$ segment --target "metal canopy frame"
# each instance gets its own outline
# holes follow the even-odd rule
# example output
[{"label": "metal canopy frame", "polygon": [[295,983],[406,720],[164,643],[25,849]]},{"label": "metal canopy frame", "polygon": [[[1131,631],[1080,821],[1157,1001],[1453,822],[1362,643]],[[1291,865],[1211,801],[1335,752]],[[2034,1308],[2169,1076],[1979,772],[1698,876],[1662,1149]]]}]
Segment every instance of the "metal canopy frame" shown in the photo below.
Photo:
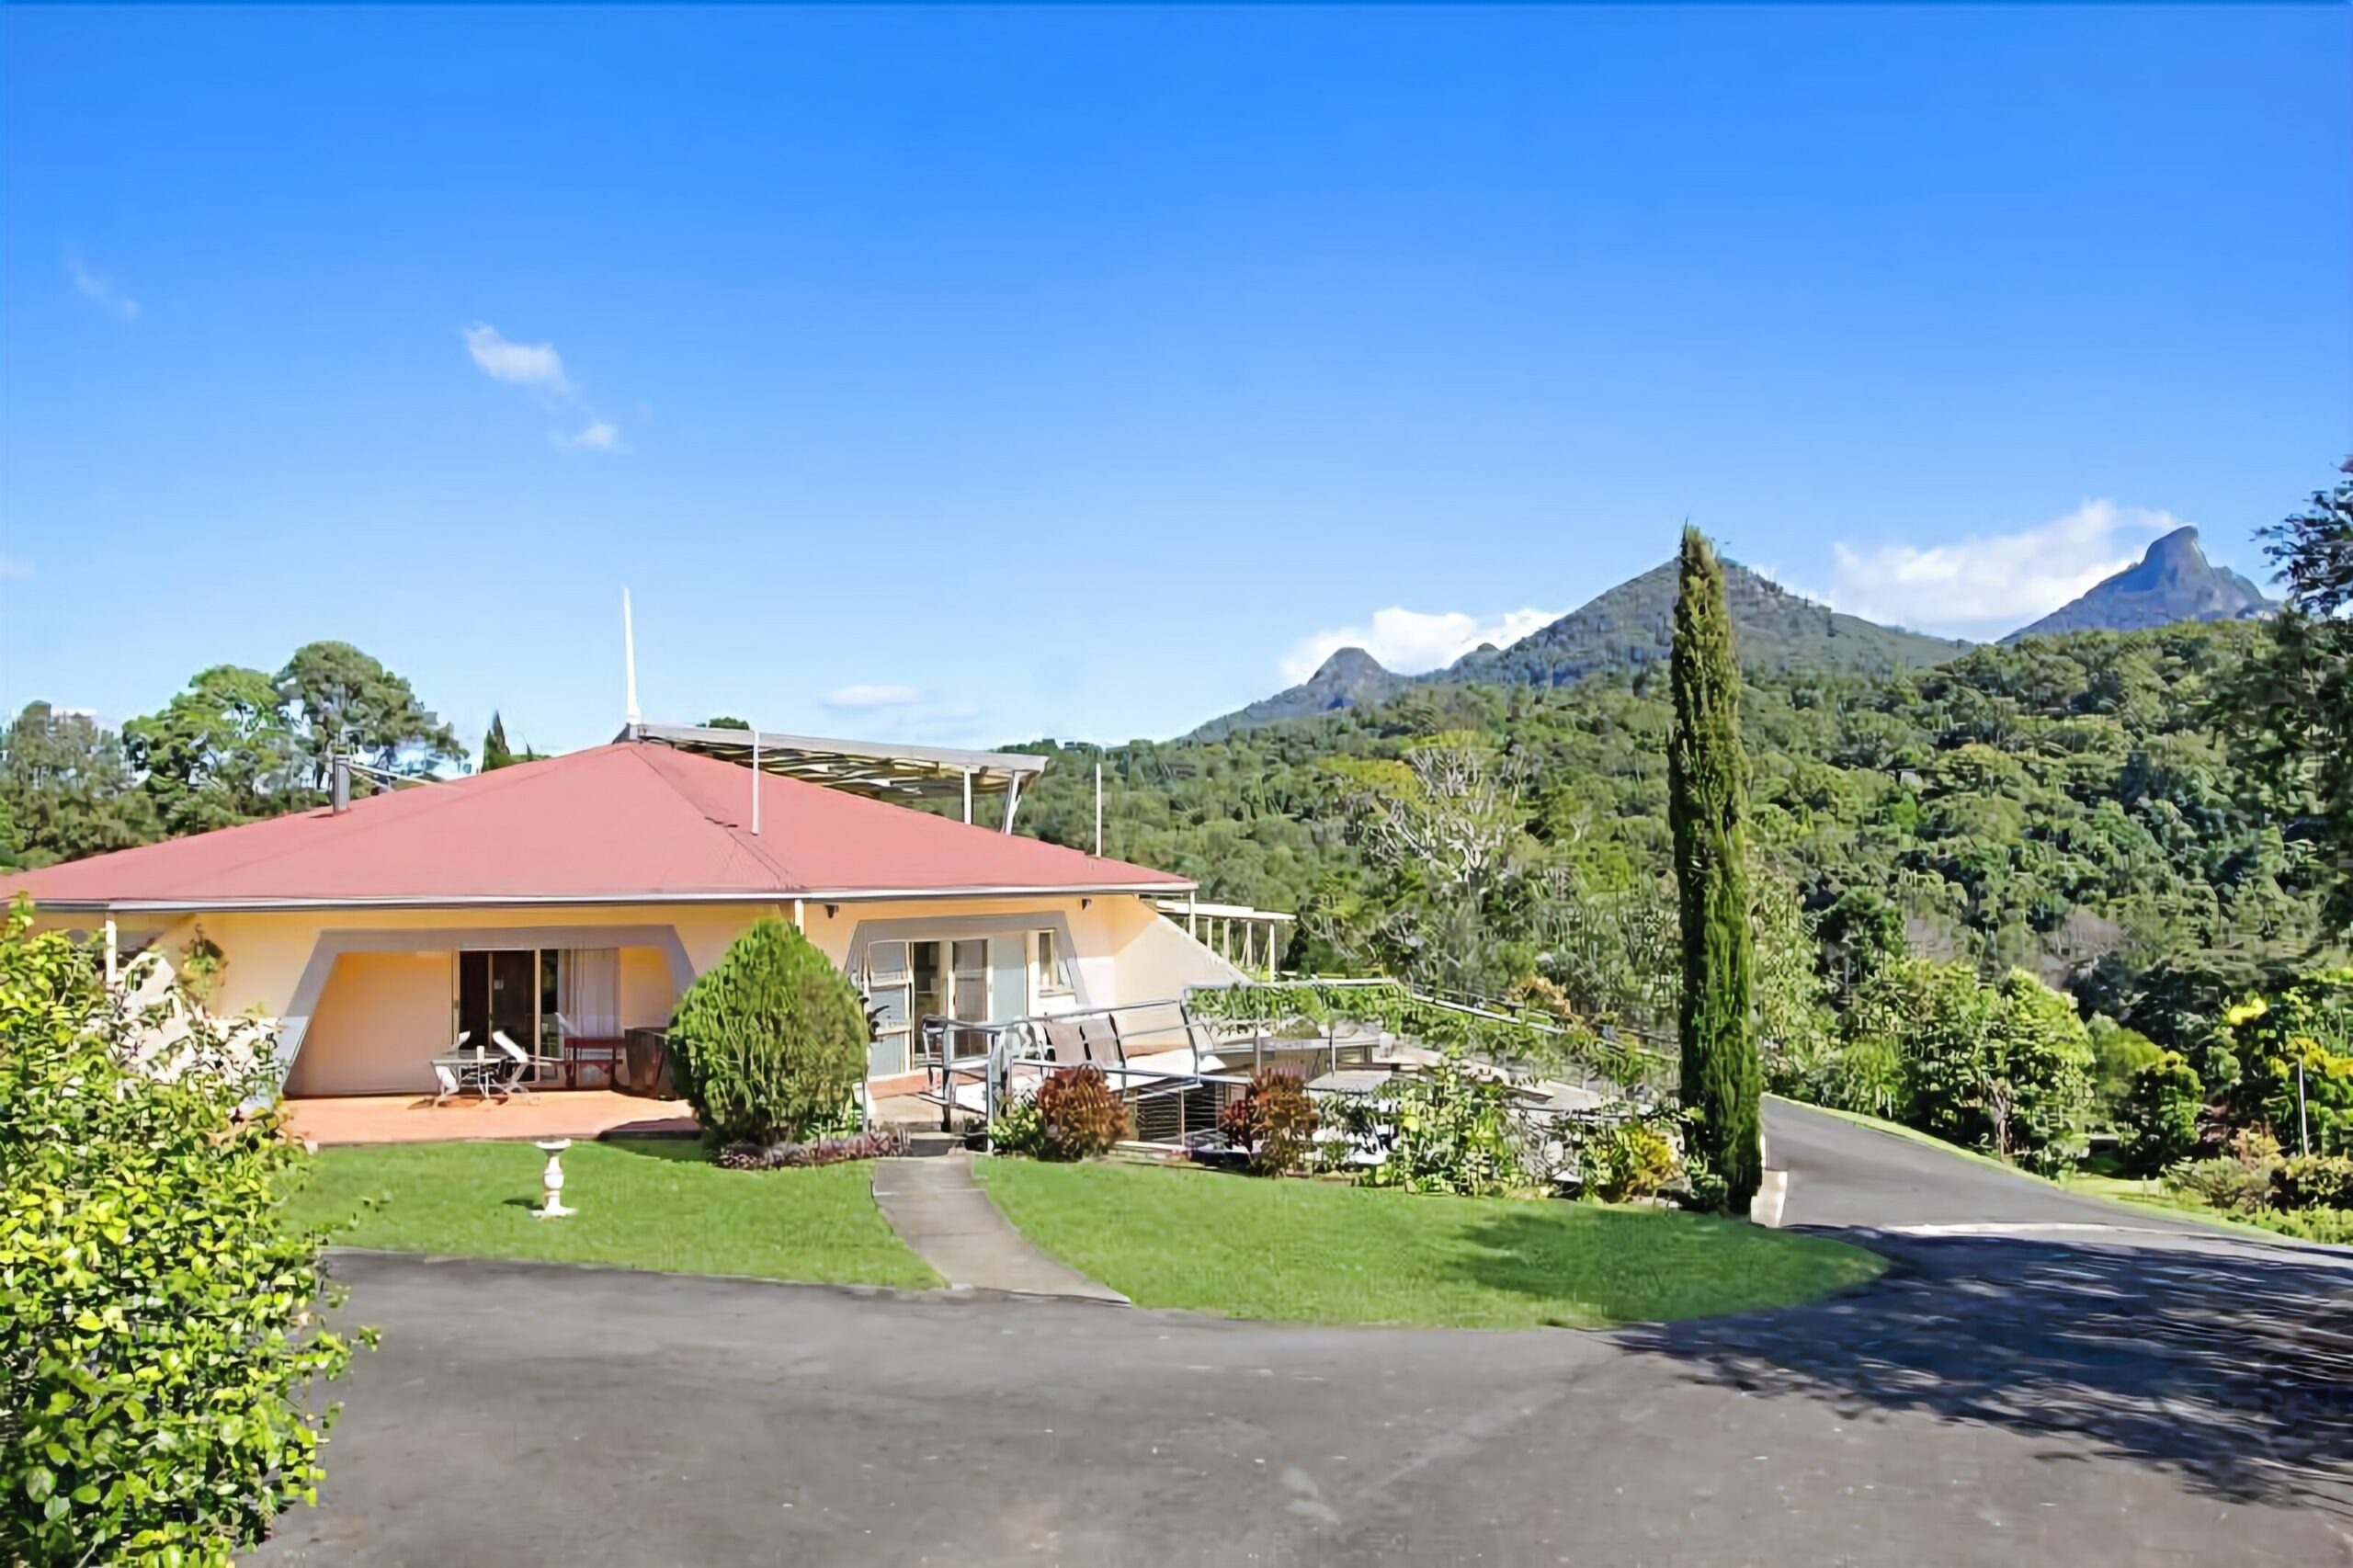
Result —
[{"label": "metal canopy frame", "polygon": [[1009,832],[1022,786],[1043,772],[1047,759],[1028,754],[983,752],[892,743],[877,743],[728,728],[633,722],[623,728],[619,740],[661,744],[790,778],[887,801],[962,800],[967,822],[973,820],[970,803],[974,795],[1006,793],[1004,830]]}]

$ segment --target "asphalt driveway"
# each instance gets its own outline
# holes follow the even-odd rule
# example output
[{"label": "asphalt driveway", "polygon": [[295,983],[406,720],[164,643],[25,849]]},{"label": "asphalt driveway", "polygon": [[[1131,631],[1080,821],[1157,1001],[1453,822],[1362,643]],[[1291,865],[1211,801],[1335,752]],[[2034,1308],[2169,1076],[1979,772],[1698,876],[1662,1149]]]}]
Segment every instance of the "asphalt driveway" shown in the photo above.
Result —
[{"label": "asphalt driveway", "polygon": [[[1608,1335],[1313,1329],[1065,1302],[851,1291],[540,1266],[341,1255],[355,1316],[386,1331],[347,1386],[322,1507],[294,1512],[255,1561],[269,1564],[1035,1563],[2121,1563],[2353,1565],[2353,1257],[2134,1228],[1995,1235],[1870,1233],[1898,1263],[1881,1285],[1818,1306]],[[1787,1219],[1831,1224],[1881,1191],[1874,1224],[2086,1224],[2070,1195],[1961,1189],[2020,1179],[1922,1148],[1855,1148],[1774,1108],[1775,1155],[1796,1169]],[[1902,1174],[1914,1151],[1961,1171]]]},{"label": "asphalt driveway", "polygon": [[1790,1185],[1782,1224],[1826,1229],[1966,1226],[2010,1230],[2023,1233],[2053,1227],[2092,1227],[2146,1234],[2207,1236],[2228,1233],[2185,1220],[2062,1190],[2052,1184],[1987,1163],[1958,1156],[1938,1146],[1783,1100],[1768,1099],[1763,1109],[1770,1166],[1789,1172]]}]

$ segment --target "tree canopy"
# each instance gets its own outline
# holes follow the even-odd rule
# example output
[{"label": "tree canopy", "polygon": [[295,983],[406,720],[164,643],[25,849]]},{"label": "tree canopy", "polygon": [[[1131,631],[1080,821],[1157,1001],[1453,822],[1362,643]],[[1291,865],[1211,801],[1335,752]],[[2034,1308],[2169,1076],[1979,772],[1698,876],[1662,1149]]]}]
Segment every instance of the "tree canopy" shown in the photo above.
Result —
[{"label": "tree canopy", "polygon": [[278,676],[231,665],[202,669],[157,712],[127,721],[118,735],[91,716],[33,701],[0,734],[0,865],[36,867],[305,809],[323,801],[329,750],[339,735],[360,759],[384,770],[416,770],[463,758],[451,731],[422,707],[407,682],[348,643],[315,642],[297,651]]}]

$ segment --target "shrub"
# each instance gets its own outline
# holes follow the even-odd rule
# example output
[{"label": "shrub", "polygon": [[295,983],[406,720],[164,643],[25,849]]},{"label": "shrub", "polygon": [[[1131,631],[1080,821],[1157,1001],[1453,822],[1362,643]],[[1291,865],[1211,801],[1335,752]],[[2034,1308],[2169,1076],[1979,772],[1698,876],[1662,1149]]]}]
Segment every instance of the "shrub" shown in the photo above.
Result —
[{"label": "shrub", "polygon": [[1256,1175],[1278,1176],[1302,1168],[1314,1153],[1314,1136],[1320,1124],[1319,1113],[1298,1074],[1270,1070],[1256,1074],[1243,1095],[1228,1104],[1220,1114],[1220,1130],[1231,1144],[1248,1153],[1250,1170]]},{"label": "shrub", "polygon": [[2199,1142],[2198,1121],[2205,1096],[2202,1082],[2187,1058],[2177,1052],[2162,1051],[2156,1059],[2133,1071],[2117,1113],[2123,1136],[2122,1157],[2127,1172],[2138,1176],[2154,1176],[2195,1155]]},{"label": "shrub", "polygon": [[1040,1153],[1048,1159],[1079,1160],[1098,1156],[1130,1135],[1128,1111],[1097,1067],[1090,1063],[1067,1071],[1050,1074],[1040,1084],[1034,1100],[1044,1131]]},{"label": "shrub", "polygon": [[777,918],[760,920],[740,936],[718,963],[697,979],[681,1000],[668,1035],[679,1092],[688,1100],[709,1137],[719,1143],[767,1145],[803,1141],[812,1128],[838,1114],[862,1078],[869,1036],[865,1010],[856,987],[797,931]]},{"label": "shrub", "polygon": [[2236,1066],[2230,1096],[2235,1119],[2283,1129],[2304,1128],[2313,1150],[2338,1153],[2353,1148],[2353,969],[2309,972],[2270,996],[2256,996],[2226,1010],[2222,1036]]},{"label": "shrub", "polygon": [[1585,1192],[1606,1202],[1627,1202],[1654,1197],[1676,1180],[1679,1168],[1675,1147],[1664,1132],[1637,1119],[1611,1122],[1595,1130],[1584,1142],[1582,1163]]},{"label": "shrub", "polygon": [[2258,1131],[2243,1131],[2232,1138],[2228,1155],[2186,1162],[2166,1174],[2165,1184],[2174,1192],[2223,1211],[2245,1214],[2262,1209],[2270,1197],[2272,1174],[2280,1165],[2277,1142]]},{"label": "shrub", "polygon": [[2089,1018],[2086,1028],[2094,1051],[2093,1078],[2096,1115],[2109,1124],[2120,1123],[2135,1075],[2143,1068],[2158,1061],[2165,1050],[2131,1028],[2103,1014]]},{"label": "shrub", "polygon": [[1488,1195],[1524,1189],[1545,1182],[1540,1154],[1514,1114],[1510,1087],[1453,1062],[1441,1062],[1415,1073],[1398,1074],[1371,1094],[1334,1096],[1329,1119],[1357,1153],[1375,1158],[1358,1176],[1363,1185],[1401,1187],[1418,1192]]},{"label": "shrub", "polygon": [[2220,1157],[2185,1162],[2170,1170],[2164,1178],[2165,1187],[2177,1195],[2219,1210],[2234,1213],[2252,1212],[2262,1206],[2269,1192],[2268,1173],[2251,1170],[2234,1159]]},{"label": "shrub", "polygon": [[335,1411],[313,1412],[308,1385],[344,1371],[351,1351],[345,1338],[319,1330],[313,1315],[324,1294],[317,1238],[287,1230],[281,1203],[307,1161],[274,1110],[241,1118],[239,1105],[266,1082],[267,1030],[166,1004],[141,1011],[100,985],[88,953],[60,934],[32,936],[22,906],[0,922],[0,1562],[226,1562],[259,1540],[282,1506],[316,1495],[319,1437]]},{"label": "shrub", "polygon": [[1013,1155],[1036,1156],[1042,1151],[1045,1142],[1046,1124],[1033,1097],[1010,1098],[1000,1105],[988,1131],[990,1147],[993,1153]]},{"label": "shrub", "polygon": [[2068,1001],[2027,972],[2014,970],[1993,986],[1981,985],[1971,966],[1916,960],[1886,964],[1859,993],[1846,1020],[1851,1041],[1876,1043],[1895,1052],[1904,1064],[1904,1122],[1935,1134],[2043,1169],[2063,1164],[2078,1153],[2091,1096],[2092,1039]]},{"label": "shrub", "polygon": [[2271,1201],[2281,1210],[2353,1210],[2353,1155],[2309,1155],[2286,1159],[2270,1175]]},{"label": "shrub", "polygon": [[800,1142],[789,1142],[767,1145],[746,1143],[732,1145],[722,1151],[714,1163],[724,1168],[738,1170],[765,1170],[810,1167],[904,1155],[909,1144],[904,1129],[886,1125],[861,1131],[828,1135]]},{"label": "shrub", "polygon": [[2353,1210],[2332,1209],[2313,1209],[2290,1211],[2268,1210],[2252,1217],[2256,1222],[2270,1230],[2308,1241],[2345,1245],[2353,1244]]}]

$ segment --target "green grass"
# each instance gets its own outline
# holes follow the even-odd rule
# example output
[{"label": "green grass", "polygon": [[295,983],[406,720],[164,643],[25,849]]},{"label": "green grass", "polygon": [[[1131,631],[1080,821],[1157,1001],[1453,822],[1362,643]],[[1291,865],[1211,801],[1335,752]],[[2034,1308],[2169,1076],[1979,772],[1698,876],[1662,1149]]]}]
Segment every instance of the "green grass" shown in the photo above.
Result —
[{"label": "green grass", "polygon": [[1426,1197],[1326,1184],[1113,1164],[1064,1165],[998,1158],[979,1163],[989,1195],[1019,1228],[1044,1249],[1143,1304],[1260,1319],[1499,1328],[1586,1327],[1704,1315],[1802,1301],[1873,1279],[1886,1266],[1877,1256],[1842,1244],[1672,1211],[1546,1201]]},{"label": "green grass", "polygon": [[[2061,1184],[2066,1190],[2226,1226],[2231,1224],[2230,1217],[2212,1208],[2169,1194],[2157,1181],[2076,1171],[2066,1176]],[[2233,1228],[2256,1229],[2249,1225]]]},{"label": "green grass", "polygon": [[778,1279],[929,1288],[942,1281],[896,1237],[871,1200],[870,1167],[862,1164],[774,1172],[731,1172],[711,1165],[691,1142],[649,1140],[576,1143],[563,1155],[566,1201],[580,1212],[558,1221],[534,1219],[544,1154],[526,1143],[466,1142],[341,1148],[322,1151],[308,1184],[289,1201],[290,1216],[301,1224],[326,1226],[358,1216],[330,1238],[342,1244],[446,1255],[587,1263],[652,1270],[737,1275]]},{"label": "green grass", "polygon": [[[2168,1191],[2157,1180],[2073,1172],[2062,1182],[2066,1189],[2167,1214],[2260,1239],[2272,1240],[2284,1236],[2293,1239],[2336,1242],[2339,1238],[2324,1231],[2325,1219],[2317,1223],[2266,1214],[2283,1222],[2266,1224],[2246,1215],[2229,1213]],[[2347,1226],[2347,1233],[2353,1236],[2353,1225]]]}]

